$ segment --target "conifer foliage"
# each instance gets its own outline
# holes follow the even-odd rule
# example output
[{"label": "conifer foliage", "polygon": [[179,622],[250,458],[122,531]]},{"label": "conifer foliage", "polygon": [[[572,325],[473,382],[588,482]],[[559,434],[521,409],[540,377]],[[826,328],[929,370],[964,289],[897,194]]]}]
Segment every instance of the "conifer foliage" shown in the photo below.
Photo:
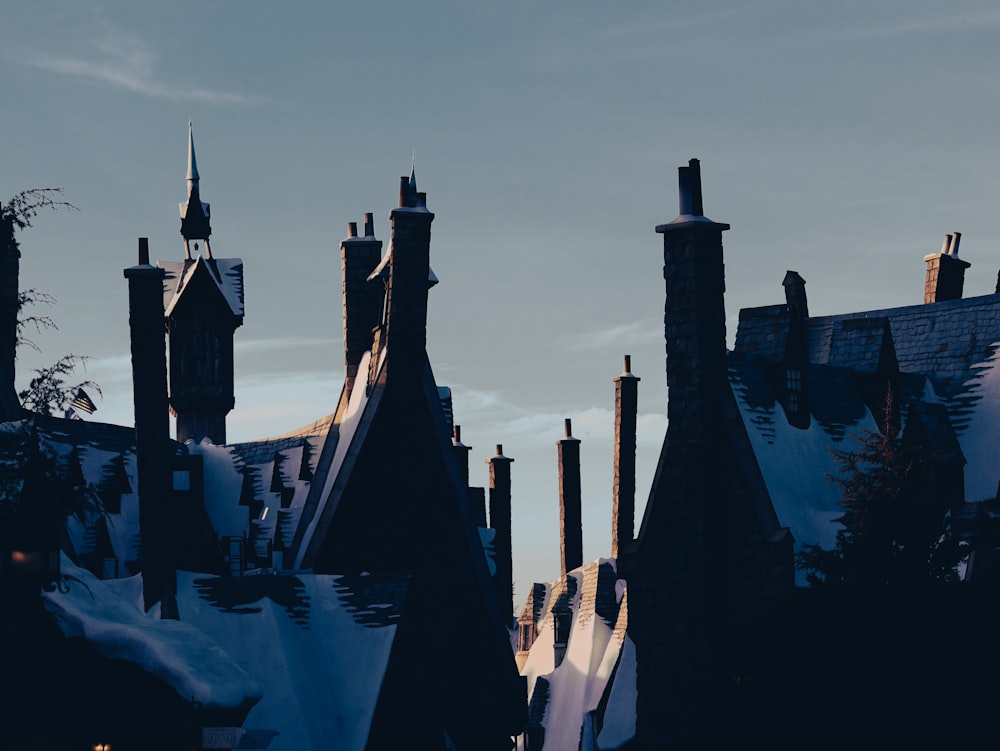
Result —
[{"label": "conifer foliage", "polygon": [[957,544],[946,531],[947,504],[934,493],[925,452],[919,447],[905,445],[899,431],[891,389],[887,395],[881,430],[864,429],[855,436],[856,445],[853,450],[833,450],[839,474],[827,476],[840,489],[843,514],[838,520],[844,527],[837,534],[835,547],[828,550],[816,545],[806,545],[798,556],[798,566],[805,571],[811,584],[832,584],[847,585],[860,590],[905,590],[935,582],[954,582],[959,550]]}]

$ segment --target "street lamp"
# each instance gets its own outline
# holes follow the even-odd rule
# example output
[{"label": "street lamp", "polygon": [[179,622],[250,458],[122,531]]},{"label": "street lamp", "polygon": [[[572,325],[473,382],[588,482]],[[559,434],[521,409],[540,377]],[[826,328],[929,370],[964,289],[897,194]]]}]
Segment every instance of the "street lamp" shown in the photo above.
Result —
[{"label": "street lamp", "polygon": [[100,743],[93,746],[93,751],[111,751],[111,745],[107,743]]}]

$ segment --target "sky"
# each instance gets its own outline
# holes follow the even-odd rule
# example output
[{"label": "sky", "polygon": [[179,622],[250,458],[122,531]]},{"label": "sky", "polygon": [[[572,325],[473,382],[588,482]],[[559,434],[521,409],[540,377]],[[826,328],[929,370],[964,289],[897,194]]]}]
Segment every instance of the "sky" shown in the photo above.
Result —
[{"label": "sky", "polygon": [[85,374],[103,387],[94,420],[133,424],[124,267],[136,263],[137,237],[148,237],[154,258],[183,259],[177,205],[185,196],[187,122],[193,120],[203,200],[212,203],[213,253],[245,260],[247,315],[236,335],[236,407],[228,422],[230,441],[284,433],[334,410],[343,377],[339,247],[350,222],[374,211],[376,235],[387,242],[399,181],[415,160],[418,183],[434,213],[431,263],[441,283],[431,291],[427,347],[439,383],[453,388],[456,419],[472,452],[472,483],[487,485],[486,460],[500,443],[513,463],[515,599],[559,573],[556,444],[567,416],[582,441],[585,561],[610,554],[613,378],[629,353],[640,388],[638,500],[643,507],[666,426],[661,239],[653,229],[677,215],[676,166],[701,158],[706,216],[733,226],[725,236],[728,332],[732,342],[740,308],[783,302],[782,279],[789,268],[805,277],[812,315],[921,303],[925,255],[939,251],[945,232],[962,231],[961,256],[971,262],[965,295],[993,293],[1000,264],[1000,229],[993,220],[1000,191],[996,138],[1000,116],[1000,8],[989,2],[869,1],[588,2],[422,3],[266,3],[253,0],[143,4],[97,0],[56,0],[8,9],[1,26],[0,201],[28,187],[61,186],[76,210],[42,214],[22,236],[22,286],[52,294],[59,302],[47,311],[60,328],[34,337],[42,351],[20,357],[18,382],[66,352],[90,356]]}]

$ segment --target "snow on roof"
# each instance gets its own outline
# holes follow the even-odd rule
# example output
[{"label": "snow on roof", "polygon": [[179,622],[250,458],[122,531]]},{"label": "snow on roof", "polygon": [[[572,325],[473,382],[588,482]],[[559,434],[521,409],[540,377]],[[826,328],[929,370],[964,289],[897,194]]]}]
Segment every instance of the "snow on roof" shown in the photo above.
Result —
[{"label": "snow on roof", "polygon": [[164,287],[164,305],[165,315],[170,316],[191,280],[200,268],[205,268],[209,276],[214,282],[234,315],[242,318],[245,312],[244,307],[243,259],[209,259],[200,256],[196,259],[178,262],[164,261],[157,261],[157,266],[165,270]]},{"label": "snow on roof", "polygon": [[[537,626],[537,634],[521,673],[527,677],[529,701],[533,708],[529,716],[529,726],[540,723],[545,729],[545,749],[579,749],[585,717],[598,708],[618,663],[627,628],[627,610],[624,581],[617,579],[615,559],[599,559],[567,574],[566,580],[558,580],[547,586],[543,620]],[[555,621],[557,612],[568,613],[572,620],[563,660],[555,666]]]},{"label": "snow on roof", "polygon": [[141,576],[123,580],[100,581],[86,570],[77,567],[64,555],[62,559],[63,588],[42,594],[45,608],[56,620],[64,636],[85,639],[104,657],[132,662],[167,683],[179,696],[187,700],[193,697],[207,708],[233,709],[249,707],[261,698],[260,685],[207,635],[191,624],[168,620],[157,620],[143,612],[141,606]]},{"label": "snow on roof", "polygon": [[[257,532],[273,534],[278,523],[282,524],[281,532],[286,536],[294,529],[294,522],[305,502],[327,434],[334,420],[332,414],[305,426],[276,437],[221,446],[216,446],[206,439],[200,443],[188,442],[187,447],[190,454],[202,456],[204,464],[204,489],[205,507],[214,530],[221,536],[242,536],[249,533],[248,510],[243,494],[248,477],[253,491],[253,499],[263,505],[266,524],[258,526]],[[273,488],[277,478],[281,489]],[[279,523],[279,516],[286,518]]]},{"label": "snow on roof", "polygon": [[965,485],[966,499],[972,501],[988,500],[996,497],[1000,480],[1000,463],[997,459],[996,447],[1000,444],[1000,360],[1000,343],[994,343],[989,357],[973,366],[974,375],[963,384],[966,390],[967,398],[963,401],[952,399],[945,402],[953,416],[959,406],[974,407],[964,430],[957,431],[959,442],[967,463],[965,467]]},{"label": "snow on roof", "polygon": [[[831,450],[855,448],[849,438],[845,442],[813,420],[805,430],[790,426],[782,406],[773,400],[769,406],[751,406],[746,398],[747,392],[739,373],[734,370],[731,374],[731,384],[745,427],[781,525],[790,528],[797,545],[818,544],[828,548],[833,546],[840,525],[834,521],[844,513],[840,506],[840,490],[827,477],[827,473],[836,475],[838,469]],[[848,428],[849,433],[857,433],[863,429],[877,429],[874,419],[866,407],[863,419]]]},{"label": "snow on roof", "polygon": [[182,619],[216,640],[249,675],[264,688],[261,700],[253,707],[244,724],[248,728],[279,731],[269,747],[273,751],[319,751],[335,747],[340,751],[362,751],[365,747],[397,629],[407,586],[405,578],[381,576],[342,577],[323,575],[272,576],[260,575],[228,579],[178,572],[178,604]]},{"label": "snow on roof", "polygon": [[[337,441],[331,463],[325,476],[324,483],[317,498],[316,506],[302,531],[302,538],[296,550],[293,567],[297,569],[302,567],[304,559],[320,521],[328,504],[338,502],[347,478],[346,473],[342,471],[349,459],[353,459],[356,453],[351,451],[354,438],[362,424],[366,419],[370,422],[374,417],[366,414],[370,399],[378,392],[358,384],[351,392],[347,407],[342,416],[339,426]],[[371,352],[366,352],[359,363],[358,373],[370,372]],[[380,348],[376,372],[382,371],[388,350],[387,345]]]},{"label": "snow on roof", "polygon": [[618,666],[615,672],[603,719],[603,726],[598,736],[598,747],[603,751],[614,751],[621,748],[634,737],[636,728],[636,703],[637,699],[636,676],[636,656],[635,645],[626,634],[622,648]]}]

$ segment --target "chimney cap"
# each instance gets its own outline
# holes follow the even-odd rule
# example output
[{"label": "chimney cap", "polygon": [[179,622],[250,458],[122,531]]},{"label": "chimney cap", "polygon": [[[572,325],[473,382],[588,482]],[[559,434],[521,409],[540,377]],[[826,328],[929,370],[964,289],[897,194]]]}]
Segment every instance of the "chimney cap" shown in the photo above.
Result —
[{"label": "chimney cap", "polygon": [[503,444],[496,444],[496,454],[488,459],[485,460],[485,463],[490,464],[494,462],[513,462],[514,459],[503,454]]},{"label": "chimney cap", "polygon": [[638,381],[642,380],[631,372],[631,355],[624,355],[623,372],[612,380],[618,382],[624,380],[630,380]]},{"label": "chimney cap", "polygon": [[558,444],[567,443],[580,443],[580,440],[572,436],[572,422],[571,418],[564,418],[564,437],[557,442]]}]

